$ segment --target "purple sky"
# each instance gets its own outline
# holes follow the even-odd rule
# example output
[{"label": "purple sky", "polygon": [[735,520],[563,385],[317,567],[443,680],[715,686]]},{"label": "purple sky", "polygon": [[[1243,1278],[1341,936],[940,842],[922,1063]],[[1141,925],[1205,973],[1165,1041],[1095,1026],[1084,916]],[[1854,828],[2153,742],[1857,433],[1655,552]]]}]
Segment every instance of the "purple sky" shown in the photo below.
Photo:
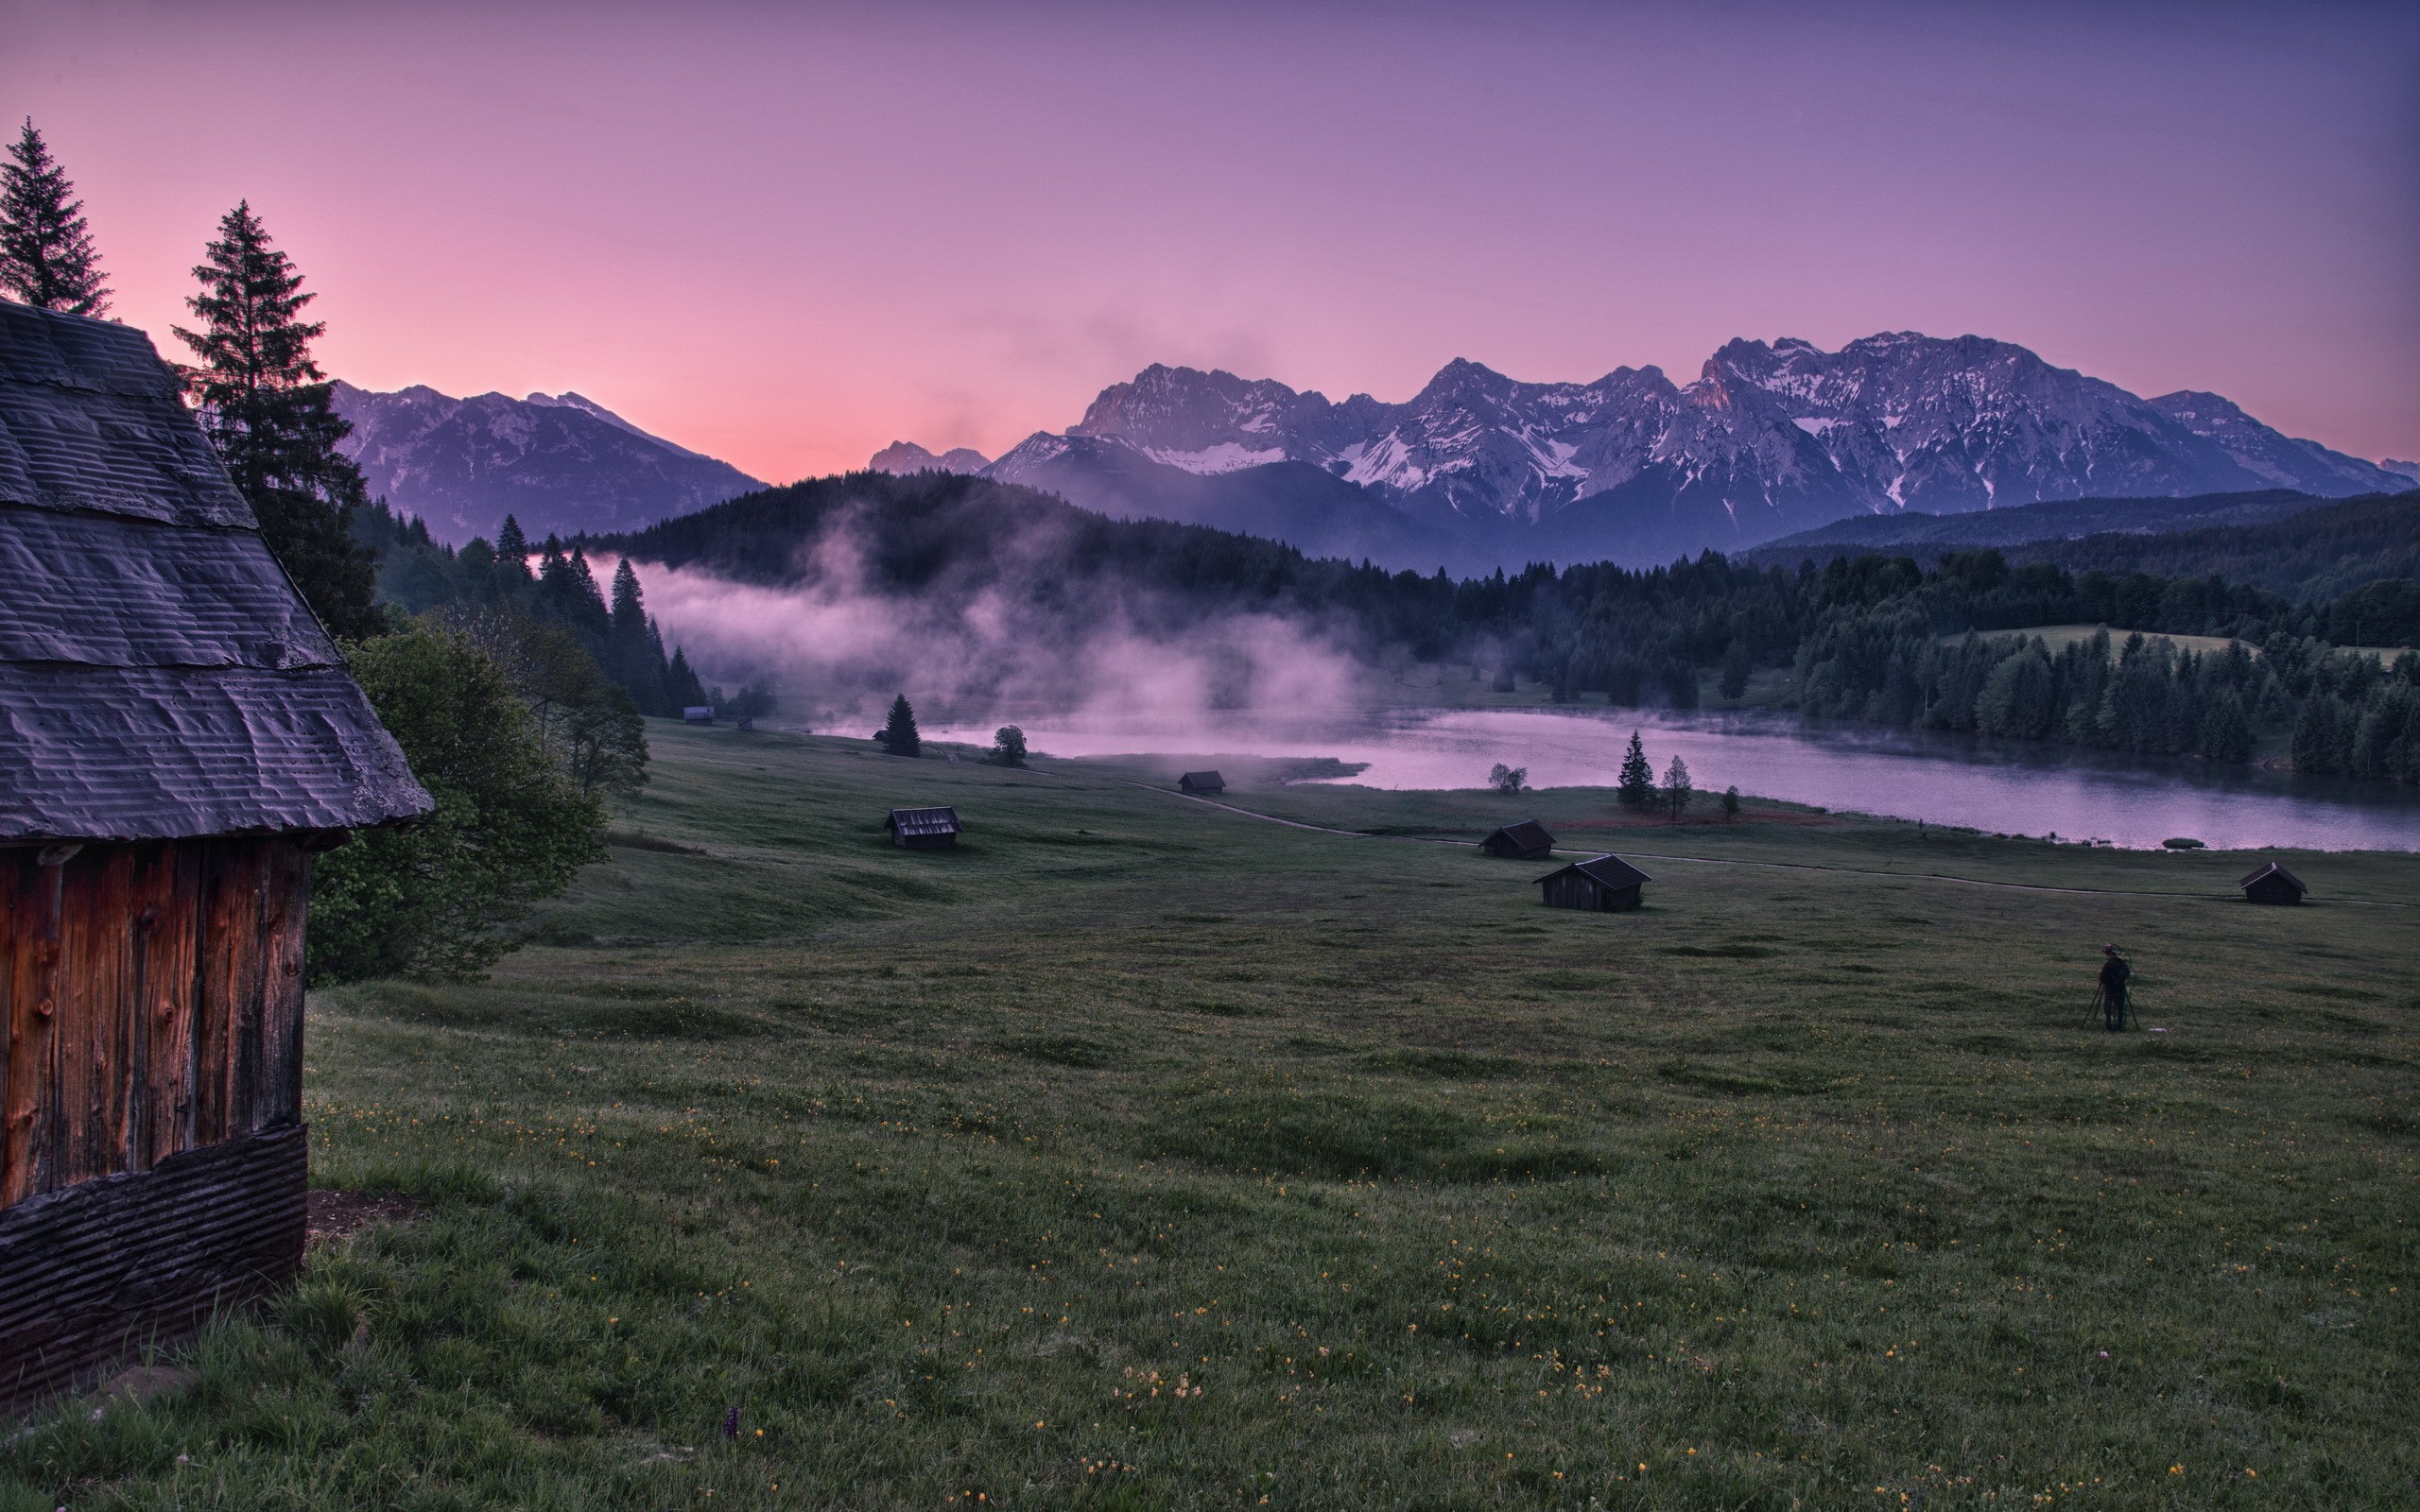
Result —
[{"label": "purple sky", "polygon": [[579,390],[649,428],[775,481],[856,465],[893,437],[996,452],[1036,428],[1063,428],[1100,387],[1161,360],[1401,400],[1455,355],[1539,381],[1655,362],[1685,379],[1727,337],[1800,335],[1825,347],[1882,329],[1996,335],[2145,394],[2210,387],[2283,428],[2366,456],[2420,456],[2420,13],[2384,6],[1478,5],[719,6],[0,4],[0,115],[33,114],[85,195],[126,318],[165,338],[215,217],[247,196],[320,291],[330,370],[367,387]]}]

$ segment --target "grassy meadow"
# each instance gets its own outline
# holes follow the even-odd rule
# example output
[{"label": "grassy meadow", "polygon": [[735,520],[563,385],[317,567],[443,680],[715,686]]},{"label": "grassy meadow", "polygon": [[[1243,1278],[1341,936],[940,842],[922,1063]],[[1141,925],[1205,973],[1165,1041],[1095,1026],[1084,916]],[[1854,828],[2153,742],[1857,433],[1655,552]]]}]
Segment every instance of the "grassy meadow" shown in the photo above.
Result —
[{"label": "grassy meadow", "polygon": [[[2110,638],[2113,656],[2122,649],[2133,632],[2097,624],[2066,624],[1989,632],[1961,632],[1942,637],[1945,641],[1963,640],[1968,633],[1982,633],[1986,639],[1997,640],[2008,637],[2022,637],[2043,640],[2053,657],[2064,651],[2068,645],[2092,640],[2096,635],[2106,633]],[[2145,641],[2167,641],[2178,651],[2206,656],[2223,652],[2237,641],[2226,636],[2144,632]],[[2247,643],[2247,649],[2257,655],[2258,645]]]},{"label": "grassy meadow", "polygon": [[[295,1292],[179,1354],[173,1387],[146,1400],[70,1403],[0,1446],[0,1508],[1277,1508],[2411,1507],[2420,1478],[2420,856],[2287,856],[2316,892],[2305,909],[2249,908],[2230,887],[2244,856],[2094,851],[1754,805],[1741,824],[1621,825],[1602,792],[1411,794],[1244,783],[1228,802],[1370,839],[1266,823],[1148,788],[1172,763],[1040,763],[1035,772],[877,756],[867,743],[653,725],[654,782],[531,946],[477,985],[377,983],[313,996],[307,1053],[315,1186],[405,1195],[419,1214],[318,1246]],[[1533,813],[1578,846],[1652,857],[1646,910],[1613,916],[1543,910],[1530,881],[1550,868],[1439,844]],[[2100,943],[2135,954],[2146,1032],[2112,1037],[2086,1018]],[[947,803],[971,826],[958,853],[898,851],[876,827],[891,803]]]}]

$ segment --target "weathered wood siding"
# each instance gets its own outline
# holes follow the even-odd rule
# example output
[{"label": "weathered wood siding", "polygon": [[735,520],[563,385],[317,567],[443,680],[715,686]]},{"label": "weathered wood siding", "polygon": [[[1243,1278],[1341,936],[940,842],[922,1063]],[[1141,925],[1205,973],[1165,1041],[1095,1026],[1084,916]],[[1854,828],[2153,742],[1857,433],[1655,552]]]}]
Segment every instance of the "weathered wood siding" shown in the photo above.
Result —
[{"label": "weathered wood siding", "polygon": [[309,858],[293,839],[251,838],[86,846],[60,865],[43,866],[36,847],[0,849],[0,1022],[7,1025],[6,1059],[0,1062],[0,1209],[104,1177],[146,1171],[175,1155],[300,1120],[302,1077],[302,932]]},{"label": "weathered wood siding", "polygon": [[1611,888],[1579,871],[1569,871],[1544,880],[1544,901],[1547,905],[1593,911],[1625,911],[1639,908],[1642,899],[1641,888],[1636,885],[1621,888]]},{"label": "weathered wood siding", "polygon": [[0,1211],[0,1414],[25,1407],[114,1365],[147,1344],[172,1342],[192,1333],[216,1311],[249,1300],[290,1278],[300,1266],[305,1234],[305,1134],[300,1124],[286,1124],[170,1156],[149,1171],[112,1176],[46,1193]]}]

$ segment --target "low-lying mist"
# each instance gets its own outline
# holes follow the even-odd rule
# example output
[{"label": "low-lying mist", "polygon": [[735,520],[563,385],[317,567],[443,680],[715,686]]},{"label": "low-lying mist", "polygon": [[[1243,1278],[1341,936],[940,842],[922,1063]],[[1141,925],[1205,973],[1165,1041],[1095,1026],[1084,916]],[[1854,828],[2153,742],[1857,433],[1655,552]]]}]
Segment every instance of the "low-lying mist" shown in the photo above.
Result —
[{"label": "low-lying mist", "polygon": [[1109,719],[1174,735],[1268,721],[1314,722],[1348,716],[1361,706],[1365,673],[1340,635],[1279,611],[1236,611],[1097,576],[1070,576],[1043,541],[1005,564],[994,558],[982,573],[947,572],[911,593],[872,586],[862,541],[840,521],[800,555],[793,583],[741,582],[701,568],[633,559],[648,610],[706,679],[729,686],[751,679],[768,683],[783,701],[777,722],[871,730],[894,694],[907,693],[926,727],[1023,719]]}]

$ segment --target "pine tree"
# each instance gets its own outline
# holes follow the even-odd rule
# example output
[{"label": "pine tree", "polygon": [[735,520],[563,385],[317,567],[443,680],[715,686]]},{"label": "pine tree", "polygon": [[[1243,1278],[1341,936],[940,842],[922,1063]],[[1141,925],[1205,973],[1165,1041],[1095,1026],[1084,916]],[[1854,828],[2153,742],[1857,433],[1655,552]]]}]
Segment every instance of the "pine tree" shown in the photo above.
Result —
[{"label": "pine tree", "polygon": [[205,429],[259,521],[263,537],[326,627],[337,635],[356,640],[383,632],[386,620],[373,602],[375,555],[356,542],[351,532],[353,513],[368,502],[361,472],[337,447],[352,428],[331,408],[331,387],[309,352],[325,325],[299,318],[311,299],[286,254],[273,248],[259,218],[242,202],[219,222],[220,238],[208,244],[205,262],[193,270],[203,290],[186,301],[201,322],[200,331],[173,330],[200,360],[187,377]]},{"label": "pine tree", "polygon": [[667,668],[666,679],[666,694],[668,703],[676,713],[693,707],[704,706],[708,701],[705,690],[700,679],[686,659],[684,649],[676,646]]},{"label": "pine tree", "polygon": [[664,661],[659,636],[646,613],[640,583],[628,558],[622,558],[614,576],[610,614],[612,657],[606,670],[631,692],[644,713],[668,715],[678,712],[666,707],[664,693]]},{"label": "pine tree", "polygon": [[912,708],[903,693],[896,696],[890,709],[886,726],[877,738],[890,755],[913,758],[921,755],[921,740]]},{"label": "pine tree", "polygon": [[532,580],[527,559],[531,551],[525,533],[514,516],[508,514],[502,524],[494,549],[499,570],[512,579],[525,586]]},{"label": "pine tree", "polygon": [[1636,811],[1645,811],[1653,800],[1654,780],[1653,769],[1645,753],[1640,733],[1634,730],[1620,768],[1616,790],[1617,800],[1623,807]]},{"label": "pine tree", "polygon": [[86,220],[71,181],[50,156],[46,145],[28,118],[0,174],[0,287],[28,306],[99,318],[109,311],[109,294]]}]

